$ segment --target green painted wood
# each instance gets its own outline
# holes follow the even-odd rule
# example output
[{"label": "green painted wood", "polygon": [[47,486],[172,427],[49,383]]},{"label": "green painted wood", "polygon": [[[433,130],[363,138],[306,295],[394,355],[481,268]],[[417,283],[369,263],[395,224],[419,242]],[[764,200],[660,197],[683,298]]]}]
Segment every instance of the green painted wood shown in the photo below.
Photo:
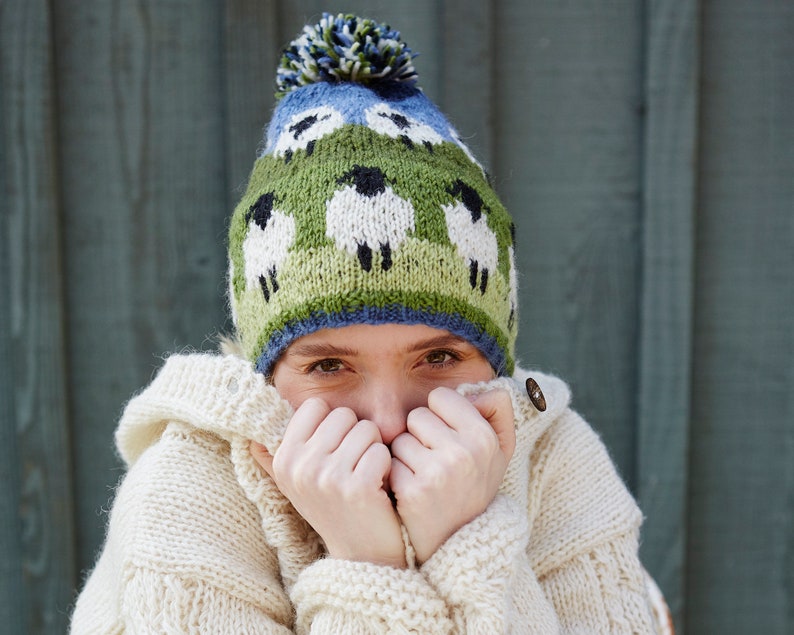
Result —
[{"label": "green painted wood", "polygon": [[[449,115],[491,172],[518,225],[522,318],[520,360],[560,374],[572,383],[576,406],[601,433],[647,514],[642,555],[665,591],[679,622],[690,632],[791,632],[794,625],[794,381],[792,327],[794,252],[793,7],[782,2],[622,2],[510,0],[501,3],[360,1],[342,7],[393,24],[416,51],[422,87]],[[0,272],[0,549],[0,621],[9,632],[63,632],[74,573],[91,565],[104,536],[105,510],[120,472],[111,439],[124,400],[148,382],[163,353],[186,346],[211,347],[205,336],[224,327],[224,230],[272,107],[273,68],[278,51],[304,24],[329,6],[315,0],[206,2],[9,2],[0,3],[0,193],[2,197]],[[69,421],[74,451],[70,478]]]},{"label": "green painted wood", "polygon": [[228,209],[232,210],[242,195],[256,155],[256,151],[262,141],[264,127],[274,104],[274,84],[275,70],[281,45],[277,31],[278,23],[277,2],[257,0],[232,0],[224,3],[224,35],[223,44],[224,56],[225,132],[226,140],[229,190]]},{"label": "green painted wood", "polygon": [[686,504],[688,480],[688,446],[690,419],[690,404],[694,228],[697,186],[694,165],[696,152],[699,78],[699,1],[659,0],[649,3],[646,10],[645,69],[645,93],[646,115],[644,140],[643,175],[642,301],[640,318],[637,493],[646,518],[643,530],[642,559],[664,592],[678,631],[682,633],[685,592]]},{"label": "green painted wood", "polygon": [[749,3],[732,0],[704,3],[703,24],[699,209],[697,232],[691,451],[687,567],[688,577],[686,622],[691,633],[793,633],[794,629],[794,549],[794,330],[792,326],[794,241],[794,4],[765,0]]},{"label": "green painted wood", "polygon": [[[21,543],[19,463],[18,459],[14,394],[14,338],[10,328],[3,326],[0,330],[0,482],[2,486],[0,493],[0,622],[13,632],[26,633],[29,615],[28,600],[22,580],[23,558]],[[14,275],[11,262],[13,221],[9,204],[13,173],[11,145],[7,138],[12,134],[8,114],[13,108],[8,89],[0,92],[0,325],[11,325]],[[9,43],[14,41],[12,34],[16,27],[16,18],[19,8],[8,3],[0,4],[0,86],[11,86],[15,59],[21,52]]]},{"label": "green painted wood", "polygon": [[439,101],[447,116],[471,150],[487,171],[490,167],[493,149],[493,104],[494,80],[493,65],[494,29],[493,2],[465,2],[445,1],[443,5],[443,17],[439,34],[443,38],[439,52],[443,71],[441,79]]},{"label": "green painted wood", "polygon": [[[7,625],[12,632],[24,633],[29,612],[27,595],[23,592],[22,573],[21,525],[19,517],[19,497],[20,489],[13,384],[13,339],[9,329],[3,328],[0,332],[0,483],[4,484],[0,498],[0,623]],[[2,240],[0,251],[0,319],[3,324],[10,324],[12,309],[10,246],[10,216],[3,207],[0,216],[0,236]],[[6,157],[5,126],[0,129],[0,173],[4,175],[8,173],[9,162]],[[0,179],[0,194],[5,201],[8,185],[5,179]],[[3,46],[0,61],[5,72],[5,59],[8,49]],[[0,99],[0,116],[5,121],[4,99]],[[0,8],[0,23],[5,19],[5,6]],[[0,75],[5,84],[6,73]],[[0,26],[0,34],[7,32]]]},{"label": "green painted wood", "polygon": [[493,174],[496,186],[516,220],[520,298],[519,361],[525,365],[557,373],[572,383],[575,407],[600,431],[624,477],[634,484],[637,359],[636,355],[640,218],[641,142],[640,132],[642,13],[637,2],[579,2],[574,3],[514,2],[496,4],[495,73]]},{"label": "green painted wood", "polygon": [[224,91],[222,75],[223,12],[217,3],[184,4],[175,0],[151,2],[86,2],[74,0],[54,3],[58,82],[62,199],[64,213],[70,357],[68,375],[74,425],[76,502],[79,519],[77,563],[81,570],[91,566],[104,537],[106,509],[121,471],[113,450],[113,434],[123,403],[150,380],[162,354],[188,346],[202,348],[208,335],[224,323],[224,235],[228,206],[227,163],[224,148]]},{"label": "green painted wood", "polygon": [[5,2],[2,9],[2,140],[4,160],[2,197],[4,209],[3,259],[4,333],[2,377],[5,392],[3,451],[8,462],[9,483],[13,490],[4,503],[4,544],[10,524],[18,528],[14,553],[7,554],[11,570],[3,591],[3,629],[11,628],[10,632],[63,633],[66,628],[66,617],[74,583],[72,486],[65,376],[62,277],[58,197],[52,51],[50,38],[51,17],[48,2]]}]

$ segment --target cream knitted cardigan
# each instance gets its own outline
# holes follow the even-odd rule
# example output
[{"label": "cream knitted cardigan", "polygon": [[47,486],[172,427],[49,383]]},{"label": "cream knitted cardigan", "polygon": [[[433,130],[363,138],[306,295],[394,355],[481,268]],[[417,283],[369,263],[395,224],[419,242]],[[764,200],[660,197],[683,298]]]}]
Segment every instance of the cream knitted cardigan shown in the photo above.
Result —
[{"label": "cream knitted cardigan", "polygon": [[549,403],[546,412],[537,412],[522,388],[526,373],[460,389],[469,393],[497,385],[509,389],[516,415],[517,447],[498,495],[484,513],[455,533],[424,565],[403,570],[324,557],[321,540],[257,466],[247,449],[251,438],[276,451],[292,410],[248,363],[234,356],[172,355],[151,385],[128,403],[116,434],[117,446],[129,469],[116,494],[104,548],[76,603],[71,633],[311,633],[315,634],[418,633],[425,635],[457,633],[647,633],[653,631],[637,546],[640,513],[615,471],[603,445],[588,425],[568,408],[569,390],[561,380],[533,372]]}]

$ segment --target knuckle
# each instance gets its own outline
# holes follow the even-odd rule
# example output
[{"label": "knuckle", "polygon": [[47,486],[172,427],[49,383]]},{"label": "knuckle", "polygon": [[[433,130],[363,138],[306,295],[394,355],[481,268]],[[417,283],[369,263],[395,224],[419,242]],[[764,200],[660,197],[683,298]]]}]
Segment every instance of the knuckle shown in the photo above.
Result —
[{"label": "knuckle", "polygon": [[474,462],[474,456],[470,449],[460,444],[451,444],[445,451],[441,460],[438,465],[439,469],[443,467],[447,469],[457,467],[465,467]]},{"label": "knuckle", "polygon": [[335,408],[330,412],[337,418],[341,421],[357,421],[357,417],[354,411],[349,407],[343,406]]},{"label": "knuckle", "polygon": [[380,441],[381,436],[379,429],[375,423],[369,420],[359,420],[356,426],[362,434],[373,441]]},{"label": "knuckle", "polygon": [[388,448],[383,443],[372,443],[366,450],[364,454],[379,464],[386,463],[390,463],[392,458]]}]

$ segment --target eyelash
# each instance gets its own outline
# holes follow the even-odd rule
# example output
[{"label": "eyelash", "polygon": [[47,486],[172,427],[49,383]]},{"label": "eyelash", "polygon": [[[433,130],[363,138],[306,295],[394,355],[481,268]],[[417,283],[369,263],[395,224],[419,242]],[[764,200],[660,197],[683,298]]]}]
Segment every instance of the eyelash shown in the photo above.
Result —
[{"label": "eyelash", "polygon": [[[317,374],[326,376],[333,375],[344,369],[344,364],[341,360],[334,358],[325,358],[309,364],[306,369],[306,374]],[[325,364],[330,362],[339,367],[333,370],[322,370],[320,367]]]},{"label": "eyelash", "polygon": [[[433,349],[423,356],[423,360],[434,369],[444,369],[458,362],[462,359],[461,355],[456,351],[447,349]],[[342,360],[334,358],[325,358],[308,364],[305,370],[305,374],[316,374],[320,376],[332,376],[341,372],[345,369],[345,365]],[[432,355],[442,354],[447,358],[439,362],[432,362],[428,360]],[[329,363],[338,367],[331,370],[322,370],[321,366]]]},{"label": "eyelash", "polygon": [[428,360],[429,357],[440,353],[450,358],[440,362],[428,362],[433,368],[445,368],[461,360],[461,355],[452,350],[444,349],[436,349],[429,352],[424,356],[424,360]]}]

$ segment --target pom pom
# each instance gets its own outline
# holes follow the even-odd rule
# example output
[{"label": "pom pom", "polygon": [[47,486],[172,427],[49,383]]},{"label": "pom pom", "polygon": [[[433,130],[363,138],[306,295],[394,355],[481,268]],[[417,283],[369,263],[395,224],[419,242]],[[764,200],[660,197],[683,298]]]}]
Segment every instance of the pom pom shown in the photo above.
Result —
[{"label": "pom pom", "polygon": [[277,72],[277,96],[281,97],[301,86],[321,82],[350,82],[369,84],[392,81],[414,85],[417,76],[411,60],[416,56],[400,39],[400,34],[386,25],[351,15],[340,14],[335,17],[325,12],[317,25],[304,27],[303,33],[283,52]]}]

